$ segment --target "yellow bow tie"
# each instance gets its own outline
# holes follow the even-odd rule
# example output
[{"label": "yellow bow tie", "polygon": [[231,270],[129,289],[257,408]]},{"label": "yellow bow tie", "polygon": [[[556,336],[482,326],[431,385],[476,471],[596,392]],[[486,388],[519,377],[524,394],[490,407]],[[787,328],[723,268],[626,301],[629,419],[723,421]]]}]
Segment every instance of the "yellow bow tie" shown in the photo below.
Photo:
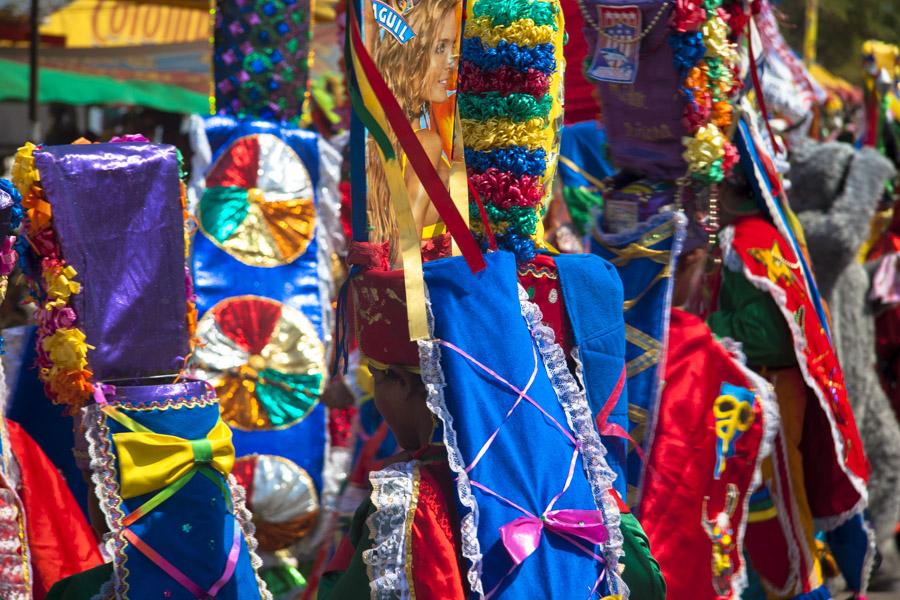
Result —
[{"label": "yellow bow tie", "polygon": [[174,483],[200,465],[207,464],[225,476],[231,472],[235,457],[231,430],[220,418],[204,439],[191,440],[153,432],[148,430],[114,433],[112,437],[118,453],[122,497],[127,499],[157,491]]}]

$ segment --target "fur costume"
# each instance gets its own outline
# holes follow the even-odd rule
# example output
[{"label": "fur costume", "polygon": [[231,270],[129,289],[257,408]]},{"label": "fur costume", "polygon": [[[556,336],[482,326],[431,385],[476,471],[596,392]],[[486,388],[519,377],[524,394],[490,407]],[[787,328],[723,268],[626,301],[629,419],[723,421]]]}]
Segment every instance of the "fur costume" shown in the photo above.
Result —
[{"label": "fur costume", "polygon": [[866,267],[855,260],[858,253],[869,232],[869,226],[886,181],[895,173],[889,162],[871,149],[855,150],[848,144],[808,142],[794,148],[791,158],[791,203],[803,226],[819,287],[830,309],[833,339],[845,376],[847,391],[872,469],[869,485],[869,505],[880,550],[886,552],[900,511],[900,430],[879,381],[876,368],[874,315],[867,299],[870,282]]}]

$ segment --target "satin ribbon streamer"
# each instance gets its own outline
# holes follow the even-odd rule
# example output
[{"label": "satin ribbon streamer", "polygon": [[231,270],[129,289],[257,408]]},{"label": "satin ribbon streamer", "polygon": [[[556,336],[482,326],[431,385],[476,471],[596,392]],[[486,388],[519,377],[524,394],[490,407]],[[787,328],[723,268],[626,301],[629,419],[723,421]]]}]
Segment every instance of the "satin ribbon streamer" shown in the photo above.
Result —
[{"label": "satin ribbon streamer", "polygon": [[[231,519],[232,531],[232,543],[222,575],[211,587],[205,590],[132,531],[128,527],[171,497],[199,472],[212,481],[221,491],[231,510],[231,493],[222,478],[230,474],[234,461],[231,429],[219,418],[205,438],[191,440],[154,432],[109,404],[103,404],[102,409],[105,414],[130,431],[111,434],[118,453],[122,497],[126,499],[158,491],[155,495],[123,519],[123,535],[128,542],[159,568],[198,599],[214,598],[232,577],[239,559],[242,533],[236,519]],[[102,387],[94,389],[102,394]]]}]

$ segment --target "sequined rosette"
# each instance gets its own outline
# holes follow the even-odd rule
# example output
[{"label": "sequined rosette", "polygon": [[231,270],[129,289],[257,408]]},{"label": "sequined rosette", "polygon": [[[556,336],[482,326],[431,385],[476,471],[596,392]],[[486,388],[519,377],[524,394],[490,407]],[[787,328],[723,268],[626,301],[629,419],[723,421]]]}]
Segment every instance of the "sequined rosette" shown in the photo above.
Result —
[{"label": "sequined rosette", "polygon": [[[558,2],[519,0],[470,0],[463,36],[461,57],[459,108],[470,184],[478,195],[498,246],[513,252],[522,260],[532,258],[536,243],[541,244],[541,215],[555,167],[558,138],[554,121],[561,119],[560,91],[563,62],[561,52],[564,30],[562,14]],[[470,207],[472,228],[485,246],[490,236],[486,235],[478,202],[473,202]]]},{"label": "sequined rosette", "polygon": [[686,101],[683,116],[683,124],[688,135],[683,138],[684,148],[683,157],[687,163],[690,176],[702,183],[718,183],[737,161],[736,149],[727,138],[729,128],[733,121],[733,95],[742,88],[738,76],[739,56],[733,38],[741,33],[748,20],[742,3],[729,0],[676,0],[671,25],[675,30],[669,37],[676,69],[682,81],[680,91]]}]

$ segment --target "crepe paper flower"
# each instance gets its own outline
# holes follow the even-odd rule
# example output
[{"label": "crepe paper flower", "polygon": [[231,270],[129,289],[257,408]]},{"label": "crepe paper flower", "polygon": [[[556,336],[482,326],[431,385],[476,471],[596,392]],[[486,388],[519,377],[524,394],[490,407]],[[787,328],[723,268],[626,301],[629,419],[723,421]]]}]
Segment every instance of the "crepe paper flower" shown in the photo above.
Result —
[{"label": "crepe paper flower", "polygon": [[688,88],[697,89],[703,89],[707,87],[709,80],[707,72],[703,65],[698,65],[691,69],[684,81],[684,86]]},{"label": "crepe paper flower", "polygon": [[74,268],[70,266],[65,266],[61,271],[53,270],[44,272],[44,277],[48,296],[53,299],[66,300],[73,294],[79,293],[81,289],[81,284],[73,280],[77,274]]},{"label": "crepe paper flower", "polygon": [[41,344],[47,352],[55,368],[71,371],[82,371],[87,365],[87,351],[94,348],[85,342],[85,335],[81,330],[73,328],[61,328],[43,339]]},{"label": "crepe paper flower", "polygon": [[49,310],[41,309],[39,319],[42,327],[48,330],[48,332],[54,332],[59,329],[64,329],[73,327],[77,319],[75,312],[71,307],[62,306],[54,308]]},{"label": "crepe paper flower", "polygon": [[0,248],[0,275],[5,276],[10,274],[16,265],[17,255],[15,248],[16,237],[12,236],[9,236],[4,239]]},{"label": "crepe paper flower", "polygon": [[714,56],[720,58],[724,62],[730,64],[736,62],[738,59],[736,48],[728,39],[729,32],[729,28],[726,22],[717,15],[703,23],[701,30],[706,50],[708,55]]},{"label": "crepe paper flower", "polygon": [[703,36],[699,31],[669,35],[669,42],[673,50],[673,56],[676,69],[683,78],[689,73],[691,69],[699,63],[706,53],[706,48],[704,44]]},{"label": "crepe paper flower", "polygon": [[733,107],[726,101],[718,101],[713,104],[711,120],[719,128],[723,129],[731,124],[733,115]]},{"label": "crepe paper flower", "polygon": [[92,394],[92,385],[90,381],[93,373],[86,369],[74,369],[70,370],[54,367],[47,372],[45,388],[49,388],[48,396],[55,398],[57,402],[74,407],[79,407],[85,404]]},{"label": "crepe paper flower", "polygon": [[34,165],[33,151],[37,148],[33,143],[29,142],[20,147],[17,151],[12,171],[12,180],[15,185],[23,196],[27,195],[27,191],[33,186],[34,182],[39,181],[39,175]]},{"label": "crepe paper flower", "polygon": [[47,228],[31,235],[30,241],[37,254],[46,258],[54,258],[58,256],[58,247],[55,235],[52,229]]},{"label": "crepe paper flower", "polygon": [[683,157],[688,164],[691,173],[700,173],[709,171],[715,161],[722,158],[724,154],[725,137],[714,124],[709,124],[698,129],[694,137],[683,138],[685,149]]},{"label": "crepe paper flower", "polygon": [[750,14],[745,12],[743,3],[739,2],[731,2],[725,6],[717,8],[717,12],[721,18],[726,21],[732,32],[744,32],[748,23],[750,18]]},{"label": "crepe paper flower", "polygon": [[722,166],[724,172],[730,172],[732,168],[736,165],[739,159],[737,148],[730,142],[726,141],[724,148],[724,152]]},{"label": "crepe paper flower", "polygon": [[676,31],[681,32],[697,31],[705,21],[707,14],[701,2],[694,0],[676,0],[672,18],[672,25]]}]

